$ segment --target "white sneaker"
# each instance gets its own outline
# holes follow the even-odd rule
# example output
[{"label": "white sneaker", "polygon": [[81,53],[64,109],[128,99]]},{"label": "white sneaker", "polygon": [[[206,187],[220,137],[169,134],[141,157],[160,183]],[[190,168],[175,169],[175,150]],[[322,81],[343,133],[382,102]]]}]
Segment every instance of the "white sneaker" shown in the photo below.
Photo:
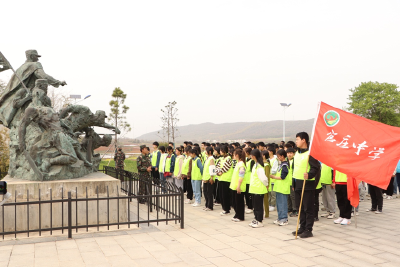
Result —
[{"label": "white sneaker", "polygon": [[193,202],[189,199],[188,199],[183,203],[187,204],[191,204]]},{"label": "white sneaker", "polygon": [[327,212],[327,213],[322,214],[321,217],[327,217],[331,214]]},{"label": "white sneaker", "polygon": [[382,212],[382,210],[379,210],[375,211],[375,214],[381,214]]},{"label": "white sneaker", "polygon": [[225,215],[230,214],[228,212],[224,211],[223,211],[219,214],[221,215]]},{"label": "white sneaker", "polygon": [[339,224],[344,225],[350,225],[351,224],[351,220],[349,219],[343,219],[341,223]]},{"label": "white sneaker", "polygon": [[279,220],[276,220],[272,223],[276,224],[279,224]]},{"label": "white sneaker", "polygon": [[269,206],[269,211],[271,212],[275,210],[275,207],[273,206]]},{"label": "white sneaker", "polygon": [[249,225],[250,226],[251,226],[257,222],[255,219],[251,221]]},{"label": "white sneaker", "polygon": [[359,213],[357,212],[354,214],[357,216],[359,216]]},{"label": "white sneaker", "polygon": [[212,209],[206,208],[206,209],[203,210],[207,211],[212,211]]},{"label": "white sneaker", "polygon": [[241,222],[241,220],[237,218],[232,219],[233,222]]},{"label": "white sneaker", "polygon": [[232,217],[231,220],[233,221],[237,218],[234,217]]},{"label": "white sneaker", "polygon": [[263,224],[261,222],[257,221],[256,222],[256,223],[251,226],[254,228],[264,227],[263,226]]},{"label": "white sneaker", "polygon": [[214,203],[215,206],[220,206],[222,204],[218,203]]},{"label": "white sneaker", "polygon": [[327,217],[327,219],[331,219],[335,218],[335,213],[330,213]]},{"label": "white sneaker", "polygon": [[388,197],[385,199],[389,200],[393,198],[391,196],[386,196]]},{"label": "white sneaker", "polygon": [[339,224],[345,219],[341,217],[337,218],[339,219],[334,220],[335,225],[336,224]]},{"label": "white sneaker", "polygon": [[288,225],[288,220],[284,221],[280,221],[278,225],[280,226],[284,226]]},{"label": "white sneaker", "polygon": [[246,209],[245,212],[247,214],[253,213],[253,210],[251,209]]},{"label": "white sneaker", "polygon": [[196,207],[202,206],[201,205],[201,204],[196,202],[191,206]]}]

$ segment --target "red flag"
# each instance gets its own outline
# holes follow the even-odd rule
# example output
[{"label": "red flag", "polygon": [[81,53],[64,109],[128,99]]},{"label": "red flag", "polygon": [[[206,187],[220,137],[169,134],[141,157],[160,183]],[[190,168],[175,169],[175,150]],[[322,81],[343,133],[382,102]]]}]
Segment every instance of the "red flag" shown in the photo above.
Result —
[{"label": "red flag", "polygon": [[363,181],[381,188],[386,189],[400,157],[400,128],[391,126],[364,118],[331,106],[321,101],[318,111],[318,114],[315,120],[313,134],[310,147],[310,155],[327,165],[347,175],[348,177],[348,197],[351,201],[353,206],[358,206],[358,188],[359,181]]}]

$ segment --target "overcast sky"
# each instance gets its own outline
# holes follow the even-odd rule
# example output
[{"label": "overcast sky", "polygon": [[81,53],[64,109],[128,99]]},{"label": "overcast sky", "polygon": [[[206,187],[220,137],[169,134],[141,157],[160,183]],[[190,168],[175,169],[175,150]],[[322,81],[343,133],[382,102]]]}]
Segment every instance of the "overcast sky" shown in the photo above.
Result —
[{"label": "overcast sky", "polygon": [[[24,50],[37,48],[45,71],[57,79],[66,81],[69,85],[57,90],[70,94],[93,95],[83,102],[94,112],[99,109],[109,111],[110,95],[115,87],[119,87],[128,95],[127,104],[130,108],[127,118],[134,128],[127,136],[131,137],[158,130],[160,125],[161,108],[171,101],[178,101],[180,125],[196,124],[205,122],[222,123],[227,122],[280,120],[284,117],[279,102],[289,102],[293,105],[286,111],[286,118],[290,120],[310,119],[315,116],[318,100],[340,108],[346,106],[349,89],[367,81],[374,81],[400,84],[400,1],[303,1],[233,1],[203,0],[199,1],[143,0],[83,1],[26,0],[20,1],[2,1],[0,5],[1,12],[0,49],[16,69],[25,61]],[[0,72],[0,79],[8,81],[12,71]]]}]

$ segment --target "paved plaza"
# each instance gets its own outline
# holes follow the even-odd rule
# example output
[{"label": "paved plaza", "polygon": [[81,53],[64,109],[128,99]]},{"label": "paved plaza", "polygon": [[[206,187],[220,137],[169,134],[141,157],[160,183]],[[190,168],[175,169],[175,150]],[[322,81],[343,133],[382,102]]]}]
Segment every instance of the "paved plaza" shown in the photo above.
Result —
[{"label": "paved plaza", "polygon": [[360,214],[357,218],[357,228],[355,228],[355,219],[350,226],[334,225],[333,220],[321,218],[315,225],[313,238],[295,240],[291,233],[295,229],[296,219],[290,217],[288,226],[277,226],[272,223],[277,217],[276,211],[271,213],[270,218],[264,219],[264,228],[254,229],[248,226],[253,216],[247,213],[246,222],[233,223],[230,216],[220,216],[221,206],[217,207],[211,212],[204,212],[201,207],[195,208],[190,205],[185,205],[185,229],[180,229],[179,224],[140,226],[133,226],[129,229],[73,234],[73,239],[68,240],[65,235],[37,237],[10,239],[0,242],[0,266],[14,267],[19,266],[71,266],[75,267],[86,266],[100,267],[111,266],[227,266],[231,267],[236,266],[341,266],[400,266],[400,232],[399,228],[400,214],[400,199],[384,200],[383,214],[370,213],[365,211],[370,205],[370,201],[366,200],[360,203]]}]

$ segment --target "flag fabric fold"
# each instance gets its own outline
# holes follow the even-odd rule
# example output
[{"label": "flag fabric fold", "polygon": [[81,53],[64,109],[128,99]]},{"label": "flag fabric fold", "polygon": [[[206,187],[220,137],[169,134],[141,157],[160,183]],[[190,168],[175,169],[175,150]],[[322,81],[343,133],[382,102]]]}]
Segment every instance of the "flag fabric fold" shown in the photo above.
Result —
[{"label": "flag fabric fold", "polygon": [[400,128],[391,126],[364,118],[331,106],[321,101],[318,110],[318,114],[315,120],[313,132],[310,147],[310,155],[325,164],[347,175],[348,196],[353,206],[357,206],[359,201],[358,186],[360,180],[386,190],[394,170],[400,158]]}]

